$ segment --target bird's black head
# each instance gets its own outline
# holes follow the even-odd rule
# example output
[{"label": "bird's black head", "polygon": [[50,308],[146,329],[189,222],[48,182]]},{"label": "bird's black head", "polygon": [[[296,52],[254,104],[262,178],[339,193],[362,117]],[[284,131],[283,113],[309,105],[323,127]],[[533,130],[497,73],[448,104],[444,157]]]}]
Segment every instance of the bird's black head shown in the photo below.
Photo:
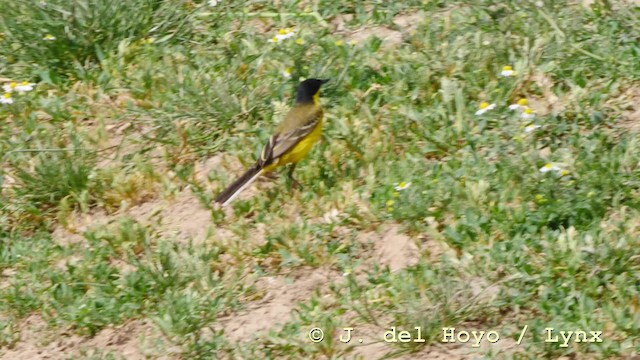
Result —
[{"label": "bird's black head", "polygon": [[329,81],[329,79],[319,79],[312,78],[302,81],[299,85],[297,91],[296,103],[313,103],[317,101],[319,94],[320,87],[325,83]]}]

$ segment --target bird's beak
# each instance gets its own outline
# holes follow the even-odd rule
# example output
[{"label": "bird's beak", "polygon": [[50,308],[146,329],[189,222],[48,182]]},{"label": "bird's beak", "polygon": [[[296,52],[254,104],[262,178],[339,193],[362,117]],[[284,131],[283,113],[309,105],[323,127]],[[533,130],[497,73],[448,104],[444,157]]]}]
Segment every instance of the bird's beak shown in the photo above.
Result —
[{"label": "bird's beak", "polygon": [[320,80],[322,84],[324,84],[330,81],[330,79],[322,79]]}]

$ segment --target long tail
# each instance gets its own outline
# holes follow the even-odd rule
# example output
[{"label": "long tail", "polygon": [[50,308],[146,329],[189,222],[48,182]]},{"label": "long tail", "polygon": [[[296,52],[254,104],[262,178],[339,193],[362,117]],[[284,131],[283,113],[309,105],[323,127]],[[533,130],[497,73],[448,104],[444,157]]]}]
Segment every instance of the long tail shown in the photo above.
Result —
[{"label": "long tail", "polygon": [[214,201],[221,204],[225,206],[232,201],[248,186],[260,176],[263,170],[261,167],[256,164],[248,170],[239,178],[230,185],[218,195]]}]

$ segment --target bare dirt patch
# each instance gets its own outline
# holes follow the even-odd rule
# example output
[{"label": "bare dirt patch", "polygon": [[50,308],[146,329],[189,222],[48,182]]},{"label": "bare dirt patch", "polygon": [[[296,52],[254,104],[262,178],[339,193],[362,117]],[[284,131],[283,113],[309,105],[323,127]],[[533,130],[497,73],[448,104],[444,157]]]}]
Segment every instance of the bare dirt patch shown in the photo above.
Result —
[{"label": "bare dirt patch", "polygon": [[390,227],[384,231],[383,235],[374,242],[374,257],[383,265],[389,266],[391,271],[396,271],[417,264],[419,257],[419,249],[413,240],[407,236],[400,233],[398,227]]},{"label": "bare dirt patch", "polygon": [[162,236],[175,236],[176,240],[181,241],[193,240],[195,244],[204,242],[211,229],[211,212],[202,206],[199,200],[188,190],[184,190],[178,194],[174,200],[161,200],[151,201],[130,209],[127,214],[143,224],[154,224]]},{"label": "bare dirt patch", "polygon": [[352,20],[353,15],[347,14],[337,16],[332,20],[331,25],[336,33],[342,33],[350,41],[354,41],[358,43],[365,41],[372,36],[376,36],[382,40],[382,46],[386,48],[392,47],[400,44],[403,40],[403,35],[412,33],[424,18],[422,14],[412,13],[410,14],[397,14],[393,21],[396,29],[378,25],[370,25],[351,30],[348,27],[347,23]]},{"label": "bare dirt patch", "polygon": [[375,261],[382,265],[388,266],[391,271],[397,271],[417,264],[420,257],[426,256],[430,261],[437,262],[442,254],[449,250],[442,244],[425,236],[418,238],[412,238],[402,233],[399,225],[394,224],[384,226],[377,232],[366,232],[358,234],[358,241],[368,249],[362,257],[369,260],[368,264]]},{"label": "bare dirt patch", "polygon": [[4,268],[0,273],[0,290],[3,289],[10,287],[13,279],[17,273],[16,269],[10,268]]},{"label": "bare dirt patch", "polygon": [[536,72],[532,77],[532,81],[538,86],[542,93],[542,97],[534,97],[528,98],[529,104],[536,114],[542,115],[546,115],[550,113],[559,113],[564,109],[566,104],[560,100],[560,99],[553,91],[554,80],[543,72]]},{"label": "bare dirt patch", "polygon": [[289,276],[282,275],[265,277],[258,281],[258,291],[265,294],[263,298],[250,304],[247,308],[240,312],[224,318],[220,319],[218,327],[225,329],[225,334],[228,340],[235,342],[248,341],[261,332],[279,327],[292,318],[292,311],[296,308],[297,303],[309,300],[317,288],[324,288],[333,280],[340,278],[341,274],[327,268],[318,269],[303,269],[295,272]]},{"label": "bare dirt patch", "polygon": [[629,88],[613,99],[609,102],[612,107],[622,110],[622,115],[617,125],[619,127],[627,131],[636,132],[640,131],[640,86],[635,86]]},{"label": "bare dirt patch", "polygon": [[12,360],[17,359],[29,359],[33,360],[46,359],[51,360],[66,359],[100,353],[111,353],[118,358],[132,359],[134,360],[151,358],[158,359],[168,359],[177,357],[180,349],[162,346],[158,347],[159,343],[167,343],[162,337],[149,320],[134,320],[119,326],[104,329],[92,338],[86,338],[66,333],[57,333],[47,330],[47,325],[40,315],[35,314],[26,318],[20,326],[20,339],[16,346],[10,349],[0,349],[0,359]]},{"label": "bare dirt patch", "polygon": [[155,199],[110,215],[101,210],[97,210],[87,214],[79,214],[72,217],[66,227],[58,225],[53,232],[54,241],[62,246],[85,242],[82,232],[112,223],[124,217],[130,217],[144,225],[151,225],[159,231],[160,235],[172,237],[179,241],[187,241],[192,240],[196,243],[200,243],[208,237],[212,228],[210,211],[201,205],[200,201],[187,188],[177,194],[175,199]]}]

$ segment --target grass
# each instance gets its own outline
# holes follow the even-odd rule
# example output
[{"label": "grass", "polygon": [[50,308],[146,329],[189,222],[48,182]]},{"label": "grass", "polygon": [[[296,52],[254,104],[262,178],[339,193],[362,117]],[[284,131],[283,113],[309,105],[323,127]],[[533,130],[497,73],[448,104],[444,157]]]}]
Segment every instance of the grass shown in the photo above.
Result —
[{"label": "grass", "polygon": [[[596,1],[589,6],[563,2],[419,1],[350,3],[331,0],[316,2],[219,2],[214,8],[200,1],[105,1],[96,6],[85,0],[36,2],[17,1],[0,4],[0,78],[37,83],[34,91],[10,94],[14,103],[0,105],[0,185],[0,346],[6,351],[19,345],[22,321],[34,313],[46,320],[48,332],[93,337],[108,327],[150,318],[175,358],[344,358],[355,350],[330,336],[318,345],[305,337],[310,328],[319,327],[331,335],[348,324],[382,334],[392,326],[408,330],[421,325],[426,343],[388,343],[378,355],[400,356],[424,350],[441,343],[442,326],[499,331],[503,343],[517,340],[524,323],[530,334],[511,351],[490,344],[480,352],[497,358],[610,358],[634,356],[640,352],[638,235],[640,210],[639,144],[632,126],[637,120],[640,73],[640,12],[630,1]],[[322,95],[327,119],[322,141],[295,171],[305,189],[288,193],[283,178],[255,185],[263,190],[235,201],[228,212],[210,206],[215,194],[253,160],[289,105],[300,77],[331,77]],[[248,343],[233,341],[224,321],[266,295],[259,282],[276,276],[292,280],[308,269],[328,269],[336,274],[293,303],[282,327],[273,327]],[[122,213],[157,201],[174,202],[182,194],[196,200],[209,218],[203,241],[172,235],[157,215],[150,222]],[[359,236],[395,226],[417,243],[416,263],[393,272],[379,262]],[[602,343],[574,343],[567,347],[544,341],[546,328],[603,331]],[[507,107],[524,97],[537,113],[529,122]],[[118,358],[112,348],[74,354],[79,358]],[[296,36],[276,44],[267,41],[281,28],[294,27]],[[79,225],[85,216],[105,216],[105,224]],[[475,116],[481,102],[495,103],[497,108]],[[515,76],[499,76],[507,64],[515,70]],[[555,164],[561,171],[540,172],[546,164]],[[393,189],[400,181],[412,183],[405,191]],[[528,134],[528,122],[541,126]],[[443,250],[434,257],[434,243]],[[200,166],[213,158],[215,166]]]}]

